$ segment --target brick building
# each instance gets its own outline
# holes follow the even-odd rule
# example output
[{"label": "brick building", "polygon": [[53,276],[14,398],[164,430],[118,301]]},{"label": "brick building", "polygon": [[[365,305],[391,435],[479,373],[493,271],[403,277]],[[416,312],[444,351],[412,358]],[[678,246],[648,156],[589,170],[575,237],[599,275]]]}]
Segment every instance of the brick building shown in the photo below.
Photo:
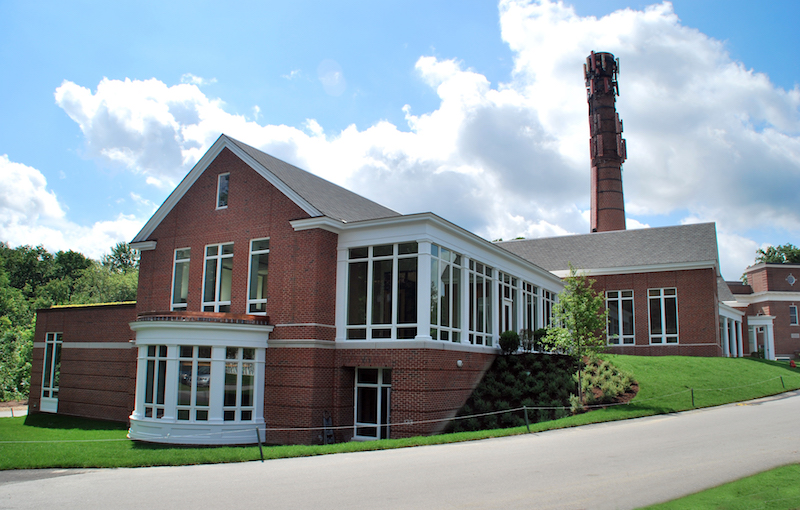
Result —
[{"label": "brick building", "polygon": [[439,432],[469,396],[496,355],[500,331],[534,329],[547,324],[555,296],[563,288],[558,276],[433,214],[402,215],[223,135],[196,165],[130,244],[141,252],[138,303],[103,307],[56,308],[41,311],[37,323],[34,380],[48,382],[32,389],[30,409],[130,421],[130,438],[158,442],[209,444],[255,443],[257,429],[266,430],[266,443],[312,443],[321,441],[323,419],[329,418],[337,441],[418,435]]},{"label": "brick building", "polygon": [[747,283],[737,282],[728,282],[728,286],[734,297],[733,305],[746,314],[745,321],[745,329],[747,336],[745,347],[747,353],[762,351],[767,359],[797,359],[800,355],[800,322],[798,318],[798,306],[800,302],[800,265],[790,264],[759,263],[746,269]]}]

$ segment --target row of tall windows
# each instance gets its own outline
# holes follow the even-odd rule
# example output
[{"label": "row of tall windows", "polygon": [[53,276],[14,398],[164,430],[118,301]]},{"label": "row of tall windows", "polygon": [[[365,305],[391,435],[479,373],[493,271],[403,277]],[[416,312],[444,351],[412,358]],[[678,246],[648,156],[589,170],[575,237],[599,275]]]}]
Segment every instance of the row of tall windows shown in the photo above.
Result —
[{"label": "row of tall windows", "polygon": [[[205,246],[202,298],[202,310],[212,312],[231,312],[231,295],[233,276],[234,243],[222,243]],[[250,241],[250,250],[247,313],[266,314],[269,251],[269,239],[256,239]],[[174,256],[172,295],[172,311],[183,311],[188,309],[189,279],[189,270],[191,258],[191,247],[175,249]]]},{"label": "row of tall windows", "polygon": [[[226,347],[224,380],[216,381],[212,379],[212,346],[177,346],[178,351],[177,372],[168,377],[176,377],[175,414],[177,421],[208,421],[212,388],[217,387],[219,382],[224,382],[222,414],[224,421],[252,421],[254,417],[255,371],[255,348]],[[144,385],[144,418],[162,419],[167,414],[168,345],[149,345],[145,356],[146,370]]]},{"label": "row of tall windows", "polygon": [[492,327],[492,294],[494,269],[470,259],[468,271],[469,299],[469,315],[468,320],[469,342],[473,344],[492,346]]},{"label": "row of tall windows", "polygon": [[[650,344],[679,344],[678,326],[677,288],[648,289],[649,340]],[[608,312],[607,335],[609,345],[635,345],[634,295],[632,290],[606,291],[606,308]]]},{"label": "row of tall windows", "polygon": [[353,340],[376,339],[414,339],[417,334],[417,294],[418,246],[416,242],[352,248],[348,251],[347,309],[347,329],[346,338]]}]

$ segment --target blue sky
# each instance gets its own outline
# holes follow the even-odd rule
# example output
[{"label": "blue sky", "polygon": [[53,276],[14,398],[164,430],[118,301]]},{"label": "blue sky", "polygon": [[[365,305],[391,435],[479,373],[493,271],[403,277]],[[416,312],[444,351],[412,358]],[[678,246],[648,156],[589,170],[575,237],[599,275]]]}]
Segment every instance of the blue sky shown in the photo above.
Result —
[{"label": "blue sky", "polygon": [[50,250],[73,249],[98,258],[119,240],[129,241],[221,131],[404,213],[432,211],[487,238],[535,237],[588,232],[589,177],[588,126],[581,65],[589,50],[613,52],[621,61],[619,109],[630,151],[623,173],[629,228],[707,221],[717,222],[723,277],[737,279],[760,246],[800,242],[800,69],[799,2],[676,1],[670,4],[614,1],[555,4],[511,0],[467,1],[340,2],[161,2],[0,2],[0,171],[8,185],[0,194],[0,239],[13,246],[42,244]]}]

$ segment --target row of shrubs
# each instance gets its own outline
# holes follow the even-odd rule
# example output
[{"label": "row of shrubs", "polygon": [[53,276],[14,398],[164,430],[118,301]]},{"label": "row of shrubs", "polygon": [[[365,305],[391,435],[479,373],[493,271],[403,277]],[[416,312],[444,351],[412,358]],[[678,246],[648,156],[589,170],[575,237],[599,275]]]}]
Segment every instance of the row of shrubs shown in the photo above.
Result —
[{"label": "row of shrubs", "polygon": [[582,370],[582,380],[584,392],[584,403],[579,403],[577,395],[577,365],[571,357],[559,354],[527,353],[498,356],[470,397],[458,413],[451,426],[452,432],[514,427],[525,425],[524,411],[511,411],[507,413],[483,414],[526,407],[533,408],[527,411],[529,423],[547,421],[564,417],[584,409],[583,405],[604,404],[611,403],[621,395],[631,390],[636,383],[631,375],[619,370],[610,362],[598,359],[591,359]]}]

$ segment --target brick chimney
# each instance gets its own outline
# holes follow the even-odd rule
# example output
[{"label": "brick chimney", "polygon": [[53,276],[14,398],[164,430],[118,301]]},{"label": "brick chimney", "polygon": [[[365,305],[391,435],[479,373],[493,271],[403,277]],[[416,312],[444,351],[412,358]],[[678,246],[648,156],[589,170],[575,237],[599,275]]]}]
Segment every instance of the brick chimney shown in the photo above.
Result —
[{"label": "brick chimney", "polygon": [[626,143],[622,136],[623,127],[615,108],[615,98],[619,93],[617,78],[619,63],[611,53],[602,52],[598,53],[592,52],[586,60],[584,70],[589,109],[591,173],[591,232],[600,232],[626,229],[621,171],[621,167],[626,158]]}]

